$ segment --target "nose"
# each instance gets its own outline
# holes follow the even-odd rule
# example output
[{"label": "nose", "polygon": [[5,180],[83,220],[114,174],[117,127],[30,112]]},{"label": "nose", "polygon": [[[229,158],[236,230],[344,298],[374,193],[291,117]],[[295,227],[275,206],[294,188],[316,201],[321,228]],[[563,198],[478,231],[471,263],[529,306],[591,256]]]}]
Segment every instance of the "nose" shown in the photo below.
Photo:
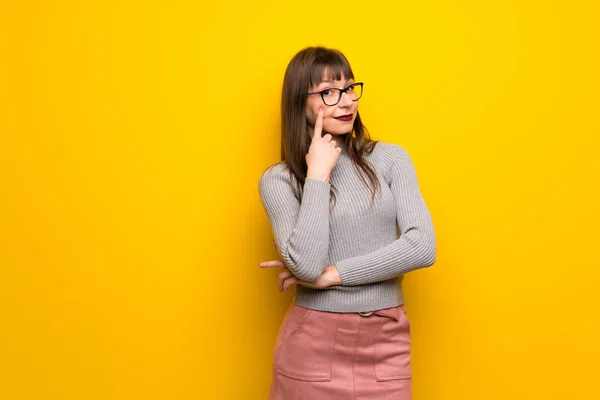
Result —
[{"label": "nose", "polygon": [[351,105],[352,103],[352,101],[346,92],[343,92],[339,102],[340,107],[347,107]]}]

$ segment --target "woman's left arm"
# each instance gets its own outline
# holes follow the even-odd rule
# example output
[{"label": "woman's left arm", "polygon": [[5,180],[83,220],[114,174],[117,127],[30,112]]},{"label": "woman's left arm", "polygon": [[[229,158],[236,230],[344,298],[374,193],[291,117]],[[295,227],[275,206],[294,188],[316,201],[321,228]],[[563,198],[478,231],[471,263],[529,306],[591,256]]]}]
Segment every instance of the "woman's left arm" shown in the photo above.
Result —
[{"label": "woman's left arm", "polygon": [[366,254],[349,258],[335,262],[343,286],[354,286],[387,280],[417,269],[433,265],[436,259],[436,238],[430,213],[420,191],[414,166],[408,152],[400,146],[395,145],[391,147],[393,161],[389,172],[390,188],[393,193],[397,207],[397,221],[402,235],[398,239],[384,247]]}]

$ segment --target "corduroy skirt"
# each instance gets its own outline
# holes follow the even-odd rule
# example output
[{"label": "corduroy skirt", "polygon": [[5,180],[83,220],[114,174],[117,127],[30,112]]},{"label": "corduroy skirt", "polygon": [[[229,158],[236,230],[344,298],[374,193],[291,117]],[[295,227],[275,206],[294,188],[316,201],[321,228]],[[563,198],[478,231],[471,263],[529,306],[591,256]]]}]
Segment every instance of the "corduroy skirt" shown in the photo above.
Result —
[{"label": "corduroy skirt", "polygon": [[302,307],[292,303],[285,314],[276,341],[273,360],[273,372],[269,400],[364,400],[368,399],[411,400],[411,376],[410,326],[404,305],[375,311],[371,314],[325,312]]}]

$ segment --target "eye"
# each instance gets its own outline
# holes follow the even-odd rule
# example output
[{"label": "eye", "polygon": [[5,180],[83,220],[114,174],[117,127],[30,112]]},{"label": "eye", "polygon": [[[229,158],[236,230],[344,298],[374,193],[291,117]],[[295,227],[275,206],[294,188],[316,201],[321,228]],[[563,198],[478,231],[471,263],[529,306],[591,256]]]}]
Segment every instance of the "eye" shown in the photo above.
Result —
[{"label": "eye", "polygon": [[354,91],[355,87],[355,84],[352,84],[348,86],[347,89],[349,91]]},{"label": "eye", "polygon": [[322,94],[327,96],[328,95],[332,92],[331,91],[330,89],[326,89],[321,92]]}]

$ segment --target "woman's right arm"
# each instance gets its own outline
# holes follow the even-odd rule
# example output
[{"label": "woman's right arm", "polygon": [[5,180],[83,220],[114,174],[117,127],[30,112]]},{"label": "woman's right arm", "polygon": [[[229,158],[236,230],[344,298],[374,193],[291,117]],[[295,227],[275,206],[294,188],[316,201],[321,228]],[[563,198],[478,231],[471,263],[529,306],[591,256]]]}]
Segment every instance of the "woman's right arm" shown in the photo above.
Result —
[{"label": "woman's right arm", "polygon": [[317,280],[328,265],[330,183],[323,180],[309,178],[305,180],[301,202],[295,197],[287,168],[282,164],[277,164],[264,172],[259,181],[259,191],[263,206],[268,216],[278,249],[283,260],[294,275],[304,281],[313,282]]},{"label": "woman's right arm", "polygon": [[329,133],[322,136],[323,110],[321,106],[315,118],[314,132],[306,158],[307,170],[301,201],[295,197],[287,168],[281,163],[269,168],[259,179],[259,190],[263,205],[270,221],[273,233],[282,258],[292,273],[301,280],[309,282],[316,282],[328,265],[329,233],[330,174],[336,163],[341,151]]}]

